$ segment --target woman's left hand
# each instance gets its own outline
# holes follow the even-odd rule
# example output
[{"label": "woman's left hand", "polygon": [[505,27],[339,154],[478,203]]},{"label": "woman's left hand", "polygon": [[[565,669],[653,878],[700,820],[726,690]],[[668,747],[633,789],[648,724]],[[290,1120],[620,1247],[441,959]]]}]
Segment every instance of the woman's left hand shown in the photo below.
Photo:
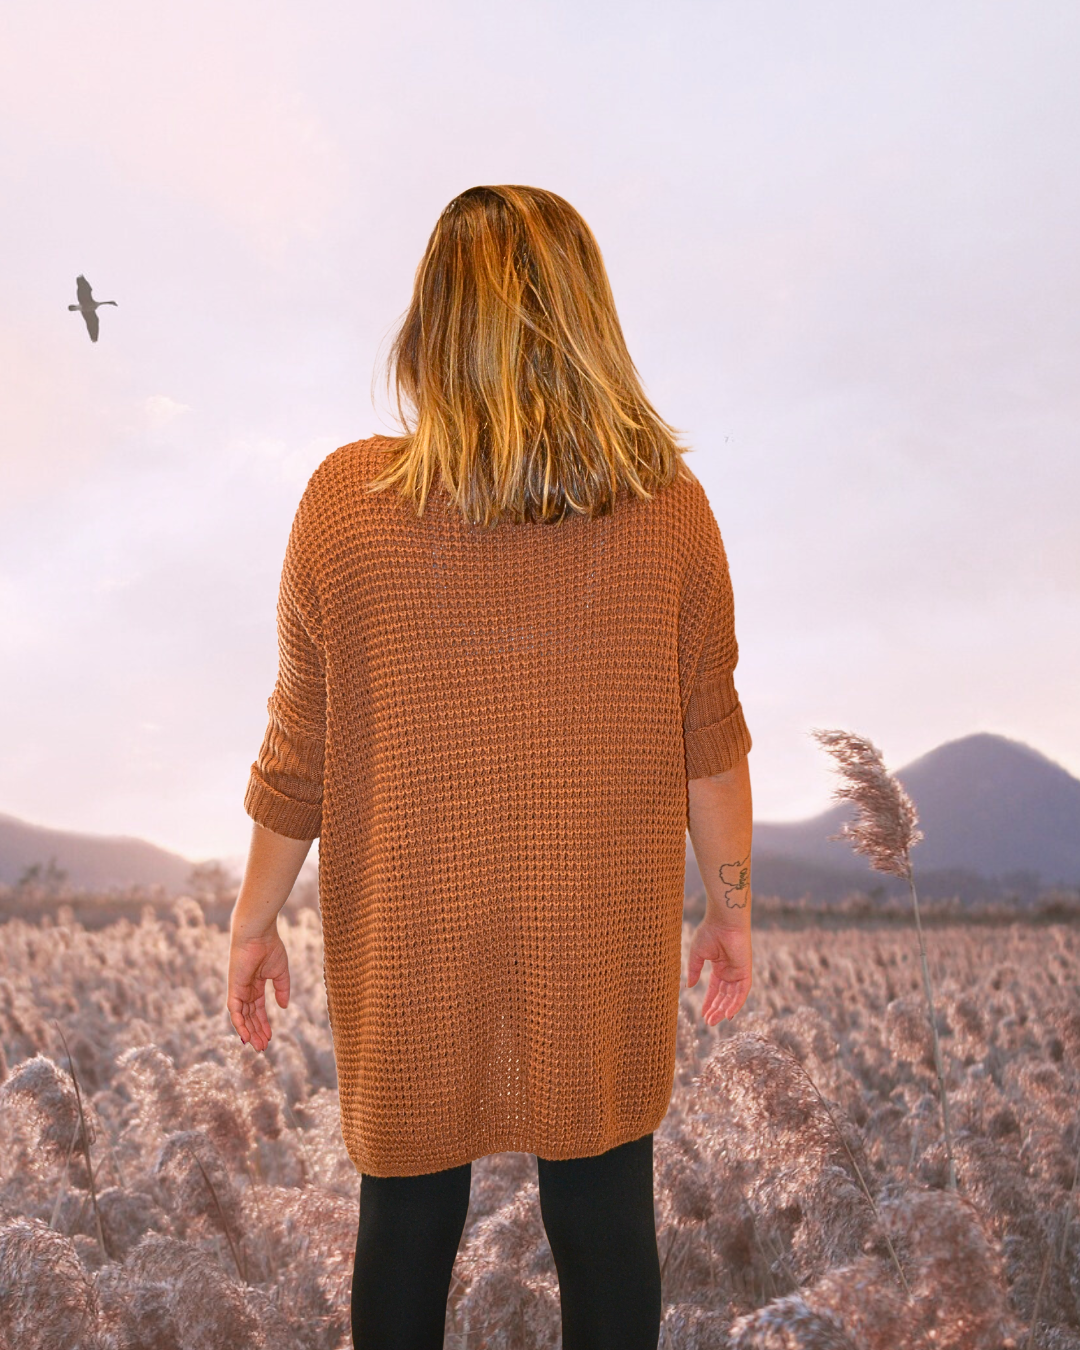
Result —
[{"label": "woman's left hand", "polygon": [[272,980],[278,1006],[287,1007],[290,986],[287,951],[276,929],[260,937],[232,938],[229,955],[227,1008],[234,1027],[245,1044],[250,1041],[256,1050],[265,1050],[272,1035],[265,1004],[265,981]]}]

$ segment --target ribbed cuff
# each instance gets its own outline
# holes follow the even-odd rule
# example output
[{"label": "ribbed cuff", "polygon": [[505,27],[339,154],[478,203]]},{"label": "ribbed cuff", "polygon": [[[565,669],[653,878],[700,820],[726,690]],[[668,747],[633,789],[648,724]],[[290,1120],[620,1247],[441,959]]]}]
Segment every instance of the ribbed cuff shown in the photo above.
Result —
[{"label": "ribbed cuff", "polygon": [[724,718],[691,731],[684,731],[687,780],[708,777],[728,770],[738,763],[751,749],[752,742],[740,701]]},{"label": "ribbed cuff", "polygon": [[244,806],[248,815],[259,824],[277,834],[300,840],[309,840],[321,836],[322,807],[287,797],[268,785],[258,774],[253,765],[244,798]]}]

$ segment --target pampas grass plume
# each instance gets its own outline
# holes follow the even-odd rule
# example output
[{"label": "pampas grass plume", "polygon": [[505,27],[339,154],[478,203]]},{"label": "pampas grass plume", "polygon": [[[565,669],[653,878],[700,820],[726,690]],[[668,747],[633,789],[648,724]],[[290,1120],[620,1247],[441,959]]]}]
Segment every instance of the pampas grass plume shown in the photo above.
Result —
[{"label": "pampas grass plume", "polygon": [[880,750],[866,738],[840,729],[814,729],[812,734],[834,758],[843,783],[833,791],[835,799],[854,802],[857,819],[845,823],[830,839],[848,840],[855,851],[869,858],[873,868],[908,880],[919,943],[924,990],[940,1099],[947,1163],[947,1186],[955,1191],[957,1182],[944,1069],[936,1024],[935,1005],[910,857],[911,846],[923,838],[914,804],[900,782],[886,770]]}]

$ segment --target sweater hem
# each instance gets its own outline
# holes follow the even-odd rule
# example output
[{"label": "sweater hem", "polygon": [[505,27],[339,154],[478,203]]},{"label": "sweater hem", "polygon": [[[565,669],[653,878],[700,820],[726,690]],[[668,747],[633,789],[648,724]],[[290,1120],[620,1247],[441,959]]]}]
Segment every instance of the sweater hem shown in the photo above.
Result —
[{"label": "sweater hem", "polygon": [[632,1142],[657,1130],[670,1109],[670,1098],[658,1116],[654,1115],[650,1124],[649,1120],[614,1131],[598,1147],[587,1152],[575,1151],[560,1151],[553,1155],[549,1152],[539,1153],[524,1140],[499,1142],[495,1141],[489,1146],[468,1146],[446,1153],[442,1159],[437,1156],[415,1165],[396,1163],[385,1157],[381,1163],[370,1157],[365,1161],[359,1149],[354,1151],[346,1147],[357,1173],[381,1177],[426,1175],[471,1163],[485,1157],[503,1153],[521,1153],[556,1161],[598,1156],[624,1144]]}]

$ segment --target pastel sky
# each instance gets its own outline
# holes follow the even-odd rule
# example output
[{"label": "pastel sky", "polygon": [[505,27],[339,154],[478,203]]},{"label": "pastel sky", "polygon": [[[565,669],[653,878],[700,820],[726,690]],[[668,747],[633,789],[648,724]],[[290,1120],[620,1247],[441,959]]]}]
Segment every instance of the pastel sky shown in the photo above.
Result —
[{"label": "pastel sky", "polygon": [[[597,3],[593,0],[330,3],[11,0],[0,9],[0,267],[0,687],[5,708],[0,810],[43,825],[146,838],[195,859],[242,854],[251,828],[241,802],[276,672],[275,599],[288,526],[310,472],[333,447],[393,426],[372,383],[437,213],[455,193],[476,183],[521,182],[554,189],[580,209],[599,237],[632,353],[654,403],[696,449],[689,460],[711,497],[731,564],[741,656],[736,679],[751,730],[755,817],[793,820],[827,807],[834,778],[809,728],[841,726],[871,737],[894,768],[952,738],[987,730],[1024,740],[1080,776],[1080,454],[1080,5],[1050,0]],[[97,346],[68,308],[81,271],[105,300]]]}]

